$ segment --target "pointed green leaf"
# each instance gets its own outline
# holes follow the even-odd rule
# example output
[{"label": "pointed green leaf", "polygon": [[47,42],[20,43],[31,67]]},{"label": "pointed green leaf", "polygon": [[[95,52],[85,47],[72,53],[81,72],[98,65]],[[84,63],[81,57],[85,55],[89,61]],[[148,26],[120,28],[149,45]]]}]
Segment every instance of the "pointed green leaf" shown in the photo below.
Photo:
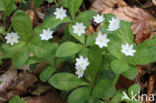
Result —
[{"label": "pointed green leaf", "polygon": [[25,64],[29,57],[29,50],[25,42],[20,42],[17,44],[13,44],[15,45],[11,46],[7,44],[2,45],[2,51],[5,56],[9,58],[12,58],[13,62],[13,65],[18,68]]},{"label": "pointed green leaf", "polygon": [[138,50],[136,50],[136,52],[132,58],[131,56],[128,60],[128,62],[134,65],[145,65],[156,61],[156,51],[155,53],[156,49],[156,46],[151,46],[153,47],[149,47]]},{"label": "pointed green leaf", "polygon": [[137,84],[136,84],[132,85],[132,86],[128,88],[128,93],[130,97],[132,97],[136,95],[136,96],[140,93],[141,89],[139,85]]},{"label": "pointed green leaf", "polygon": [[14,10],[16,9],[15,0],[1,0],[0,3],[0,11],[4,11],[4,13],[6,16],[10,16],[10,15],[13,11]]},{"label": "pointed green leaf", "polygon": [[127,62],[123,60],[113,60],[111,63],[111,67],[114,73],[119,74],[126,71],[127,69],[128,71],[129,66]]},{"label": "pointed green leaf", "polygon": [[75,90],[69,95],[68,99],[68,103],[85,103],[88,99],[90,95],[91,89],[92,88],[86,87],[81,87],[83,88],[79,88]]},{"label": "pointed green leaf", "polygon": [[66,16],[63,20],[57,19],[56,20],[56,16],[52,16],[48,18],[49,19],[44,20],[44,22],[39,26],[34,29],[34,34],[37,34],[38,35],[42,33],[43,31],[43,29],[48,29],[49,28],[53,30],[55,28],[59,25],[63,23],[70,22],[71,20],[67,17]]},{"label": "pointed green leaf", "polygon": [[29,40],[32,35],[32,23],[28,15],[26,14],[22,11],[18,11],[14,14],[13,18],[13,22],[12,22],[14,30],[17,32],[21,39],[22,38],[24,40]]},{"label": "pointed green leaf", "polygon": [[46,66],[40,74],[40,76],[39,76],[41,81],[44,82],[46,82],[48,80],[55,70],[55,68],[51,66]]},{"label": "pointed green leaf", "polygon": [[49,79],[48,82],[53,86],[58,89],[63,90],[69,90],[75,88],[79,86],[86,85],[90,85],[84,81],[80,79],[78,79],[78,77],[72,74],[68,73],[59,73],[57,74],[56,74]]},{"label": "pointed green leaf", "polygon": [[116,90],[114,85],[112,84],[112,80],[104,79],[100,81],[96,84],[96,86],[93,90],[92,94],[94,97],[105,98],[109,98],[113,96]]},{"label": "pointed green leaf", "polygon": [[138,71],[136,67],[134,66],[130,66],[128,70],[122,73],[125,77],[131,80],[134,80],[136,77],[138,73]]},{"label": "pointed green leaf", "polygon": [[78,12],[79,8],[81,5],[83,1],[84,0],[67,0],[69,10],[72,17],[74,18],[76,13]]},{"label": "pointed green leaf", "polygon": [[56,52],[58,45],[57,43],[52,43],[48,41],[39,40],[41,39],[39,38],[34,38],[34,40],[33,38],[29,44],[29,47],[32,53],[37,57],[41,58],[43,61],[43,62],[47,62],[53,65],[54,65],[54,60],[56,53]]},{"label": "pointed green leaf", "polygon": [[12,98],[11,99],[9,102],[10,103],[22,103],[20,101],[20,97],[19,96],[15,96]]},{"label": "pointed green leaf", "polygon": [[67,57],[75,54],[81,50],[83,46],[82,45],[71,42],[66,42],[62,44],[61,44],[56,53],[56,56],[59,57]]}]

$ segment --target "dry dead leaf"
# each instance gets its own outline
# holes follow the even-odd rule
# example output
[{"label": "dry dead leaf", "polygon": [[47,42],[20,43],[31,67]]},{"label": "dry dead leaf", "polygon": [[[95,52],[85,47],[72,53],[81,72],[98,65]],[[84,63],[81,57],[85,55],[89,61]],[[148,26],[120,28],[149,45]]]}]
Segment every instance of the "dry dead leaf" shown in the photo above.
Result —
[{"label": "dry dead leaf", "polygon": [[50,91],[44,95],[42,96],[29,97],[25,97],[25,100],[29,102],[30,103],[66,103],[66,101],[64,101],[60,98],[59,93],[55,90],[51,90],[53,91]]},{"label": "dry dead leaf", "polygon": [[156,7],[156,0],[152,0],[153,3]]},{"label": "dry dead leaf", "polygon": [[51,89],[51,86],[40,84],[38,84],[36,85],[37,89],[35,89],[35,90],[30,93],[37,96],[39,96],[44,93]]},{"label": "dry dead leaf", "polygon": [[18,73],[19,72],[15,69],[9,69],[9,70],[0,76],[0,81],[2,81],[2,84],[0,86],[0,100],[6,101],[10,99],[12,97],[16,95],[19,95],[24,94],[28,92],[27,89],[27,88],[31,86],[38,80],[36,76],[28,72],[24,72],[26,71]]}]

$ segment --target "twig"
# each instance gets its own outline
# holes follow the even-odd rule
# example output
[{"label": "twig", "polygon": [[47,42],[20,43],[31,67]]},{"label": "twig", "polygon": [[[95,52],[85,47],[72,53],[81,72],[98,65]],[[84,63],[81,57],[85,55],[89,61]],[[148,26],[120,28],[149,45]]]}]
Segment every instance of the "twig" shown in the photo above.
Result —
[{"label": "twig", "polygon": [[56,0],[54,0],[55,3],[58,8],[58,4]]}]

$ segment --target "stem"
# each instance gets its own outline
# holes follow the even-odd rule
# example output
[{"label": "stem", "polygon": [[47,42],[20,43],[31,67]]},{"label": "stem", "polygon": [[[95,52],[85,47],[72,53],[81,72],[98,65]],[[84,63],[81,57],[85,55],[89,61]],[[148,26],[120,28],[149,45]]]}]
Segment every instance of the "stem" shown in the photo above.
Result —
[{"label": "stem", "polygon": [[4,16],[4,26],[6,29],[6,16]]},{"label": "stem", "polygon": [[86,10],[86,7],[84,1],[83,2],[83,9]]},{"label": "stem", "polygon": [[142,5],[140,1],[138,0],[135,1],[140,5]]},{"label": "stem", "polygon": [[58,4],[56,0],[54,0],[55,3],[58,8]]},{"label": "stem", "polygon": [[9,28],[7,32],[8,33],[9,33],[12,27],[12,23],[9,27]]},{"label": "stem", "polygon": [[1,36],[3,35],[0,35],[0,39],[3,41],[5,41],[5,39]]}]

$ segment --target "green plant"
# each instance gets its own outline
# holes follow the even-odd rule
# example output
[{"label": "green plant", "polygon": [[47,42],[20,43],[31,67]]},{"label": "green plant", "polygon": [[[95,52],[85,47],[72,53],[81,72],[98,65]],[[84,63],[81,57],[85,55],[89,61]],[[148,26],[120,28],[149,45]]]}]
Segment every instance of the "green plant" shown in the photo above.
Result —
[{"label": "green plant", "polygon": [[[33,28],[32,22],[27,14],[20,10],[16,11],[13,16],[12,24],[15,33],[7,33],[6,40],[7,38],[7,43],[3,43],[1,47],[1,52],[3,55],[1,59],[7,58],[11,58],[13,62],[14,67],[19,68],[24,65],[37,63],[42,62],[49,64],[42,72],[40,76],[41,81],[47,82],[54,87],[60,90],[70,90],[72,91],[68,98],[68,103],[101,103],[119,101],[115,103],[118,103],[122,101],[121,96],[122,92],[116,91],[115,86],[119,78],[120,73],[127,78],[132,80],[136,78],[137,72],[136,65],[145,65],[156,61],[156,46],[154,46],[156,39],[155,37],[137,45],[135,44],[134,39],[133,33],[131,29],[131,23],[121,20],[113,15],[110,14],[100,15],[96,12],[90,11],[79,12],[79,7],[81,6],[82,0],[61,0],[59,5],[63,6],[69,10],[70,15],[66,14],[67,10],[62,7],[58,7],[51,17],[45,20],[40,26]],[[76,62],[75,67],[76,71],[76,75],[70,72],[61,72],[56,69],[57,65],[63,62],[68,62],[72,64]],[[61,24],[67,24],[64,33],[62,40],[59,44],[48,39],[53,39],[53,35],[56,29]],[[99,31],[92,34],[86,35],[86,31],[90,24],[89,20],[93,20],[97,23],[103,22],[104,24]],[[0,3],[0,5],[4,5],[0,9],[8,16],[15,7],[14,5],[10,6],[9,11],[5,9],[8,8],[9,2],[6,2],[8,0],[3,0],[7,5]],[[34,56],[29,56],[31,52]],[[137,93],[141,90],[137,89]]]}]

